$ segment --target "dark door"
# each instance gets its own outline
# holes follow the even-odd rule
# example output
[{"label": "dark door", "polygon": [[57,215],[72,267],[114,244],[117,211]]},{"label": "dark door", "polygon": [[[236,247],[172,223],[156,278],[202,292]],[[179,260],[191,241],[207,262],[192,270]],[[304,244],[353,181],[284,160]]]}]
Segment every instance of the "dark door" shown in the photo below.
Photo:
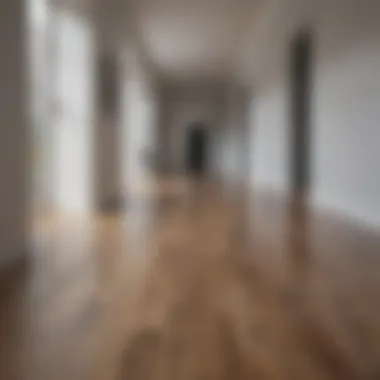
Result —
[{"label": "dark door", "polygon": [[195,174],[200,174],[204,173],[206,168],[207,142],[207,137],[205,132],[203,128],[198,126],[194,126],[196,127],[191,128],[188,134],[187,141],[187,169],[190,173]]},{"label": "dark door", "polygon": [[291,113],[292,133],[291,140],[292,144],[291,148],[291,177],[294,191],[298,193],[305,194],[309,188],[310,184],[310,107],[311,85],[311,74],[312,44],[311,37],[309,32],[301,32],[292,43],[291,50],[291,78],[292,86],[291,100],[292,108]]}]

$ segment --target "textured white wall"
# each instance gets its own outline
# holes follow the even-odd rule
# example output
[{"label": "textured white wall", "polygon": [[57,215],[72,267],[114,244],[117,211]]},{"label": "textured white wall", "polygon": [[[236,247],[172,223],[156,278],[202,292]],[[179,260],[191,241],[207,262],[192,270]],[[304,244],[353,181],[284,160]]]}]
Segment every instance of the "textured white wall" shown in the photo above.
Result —
[{"label": "textured white wall", "polygon": [[95,131],[94,124],[94,43],[93,26],[90,19],[74,10],[68,9],[62,9],[57,12],[57,58],[56,87],[54,95],[54,100],[57,107],[56,118],[53,122],[55,136],[54,147],[54,192],[58,209],[65,212],[85,213],[92,210],[93,205],[94,171],[94,135]]},{"label": "textured white wall", "polygon": [[28,211],[27,207],[28,183],[28,171],[32,153],[28,149],[29,135],[26,110],[27,104],[28,89],[26,85],[26,54],[25,15],[24,2],[20,0],[6,0],[0,15],[0,47],[4,53],[0,61],[1,98],[0,107],[0,176],[1,180],[0,193],[0,267],[10,265],[22,257],[27,252],[27,227]]},{"label": "textured white wall", "polygon": [[341,7],[330,6],[318,21],[316,34],[317,42],[315,78],[315,95],[313,157],[314,186],[313,195],[316,203],[341,210],[363,220],[380,225],[380,80],[379,70],[380,66],[380,3],[375,1],[349,1]]},{"label": "textured white wall", "polygon": [[254,97],[249,111],[251,163],[249,169],[251,173],[250,178],[253,186],[274,189],[280,191],[287,191],[289,187],[289,93],[290,89],[288,79],[287,49],[290,41],[291,27],[295,22],[290,17],[297,17],[293,14],[297,7],[290,7],[286,0],[282,1],[273,0],[264,3],[250,30],[247,35],[246,62],[247,69],[245,73],[252,82],[254,89]]},{"label": "textured white wall", "polygon": [[120,143],[122,179],[124,191],[127,192],[132,189],[143,187],[151,177],[153,164],[146,155],[146,152],[154,153],[156,148],[157,127],[158,123],[157,116],[158,110],[158,106],[155,81],[151,72],[147,69],[138,52],[134,49],[126,49],[123,62],[124,79],[123,77],[122,112],[122,126]]},{"label": "textured white wall", "polygon": [[263,187],[274,187],[280,190],[286,190],[288,187],[288,164],[289,144],[288,135],[289,131],[286,124],[288,118],[285,88],[279,84],[279,87],[271,88],[262,93],[258,93],[252,106],[253,108],[251,123],[253,130],[251,148],[253,152],[253,161],[251,168],[254,184]]},{"label": "textured white wall", "polygon": [[220,161],[222,165],[222,175],[225,180],[232,184],[247,184],[248,179],[250,172],[250,146],[249,142],[250,136],[250,108],[253,97],[252,91],[250,87],[240,86],[236,84],[232,84],[229,88],[225,107],[227,111],[225,116],[222,138],[219,144],[221,149],[220,154]]},{"label": "textured white wall", "polygon": [[256,57],[250,74],[256,83],[255,100],[252,111],[253,117],[252,127],[253,131],[252,144],[253,154],[252,181],[255,185],[271,187],[280,190],[289,190],[289,87],[288,52],[290,38],[296,30],[309,25],[314,37],[313,87],[312,100],[312,143],[311,147],[312,163],[312,200],[318,205],[327,207],[375,224],[380,223],[380,179],[378,170],[380,159],[378,144],[380,136],[379,122],[380,118],[380,78],[379,74],[380,60],[380,2],[372,0],[327,1],[311,1],[286,0],[269,2],[264,7],[254,30],[256,39],[250,54]]},{"label": "textured white wall", "polygon": [[105,115],[101,112],[101,107],[97,110],[96,161],[96,197],[100,204],[117,196],[121,196],[129,191],[134,186],[142,186],[150,177],[151,172],[146,161],[143,156],[143,151],[150,149],[153,153],[156,146],[156,128],[158,107],[156,93],[156,80],[154,70],[141,45],[140,36],[136,27],[136,4],[119,0],[108,2],[97,0],[95,11],[98,56],[106,55],[115,59],[118,101],[116,115]]}]

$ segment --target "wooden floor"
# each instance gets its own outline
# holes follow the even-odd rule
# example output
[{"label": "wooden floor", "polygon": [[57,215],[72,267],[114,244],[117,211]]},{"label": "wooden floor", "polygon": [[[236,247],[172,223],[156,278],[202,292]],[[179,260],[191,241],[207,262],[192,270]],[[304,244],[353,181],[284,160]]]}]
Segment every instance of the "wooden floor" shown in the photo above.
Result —
[{"label": "wooden floor", "polygon": [[54,218],[38,224],[29,265],[3,280],[0,295],[0,379],[55,380],[109,380],[114,379],[143,380],[194,380],[287,379],[291,380],[338,379],[380,380],[380,238],[348,221],[327,215],[310,214],[301,206],[270,194],[249,196],[206,183],[193,183],[173,180],[164,182],[148,192],[133,196],[127,203],[125,215],[109,214],[88,219]]}]

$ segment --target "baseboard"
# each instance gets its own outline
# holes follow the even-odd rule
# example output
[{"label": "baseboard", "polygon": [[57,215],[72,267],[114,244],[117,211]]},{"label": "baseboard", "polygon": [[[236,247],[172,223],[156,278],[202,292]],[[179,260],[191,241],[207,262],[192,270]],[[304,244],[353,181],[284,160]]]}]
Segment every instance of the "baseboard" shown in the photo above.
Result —
[{"label": "baseboard", "polygon": [[343,203],[317,193],[315,193],[310,195],[310,205],[315,209],[324,212],[330,213],[346,219],[357,225],[359,224],[367,229],[370,229],[378,233],[380,232],[380,216],[371,214],[356,210],[351,206],[347,206]]}]

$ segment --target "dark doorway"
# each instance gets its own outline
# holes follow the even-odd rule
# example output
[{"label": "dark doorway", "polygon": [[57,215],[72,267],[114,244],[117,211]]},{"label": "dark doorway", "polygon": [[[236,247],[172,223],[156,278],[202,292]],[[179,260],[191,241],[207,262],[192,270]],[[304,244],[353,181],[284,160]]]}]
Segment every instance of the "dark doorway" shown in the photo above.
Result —
[{"label": "dark doorway", "polygon": [[189,173],[196,174],[202,174],[205,172],[207,164],[207,136],[205,130],[202,125],[197,124],[190,128],[187,136],[186,149],[187,158],[186,159],[186,166]]},{"label": "dark doorway", "polygon": [[312,40],[309,31],[301,31],[293,41],[291,47],[291,123],[292,127],[291,132],[291,178],[294,192],[302,195],[306,194],[310,186],[310,108],[311,86]]}]

